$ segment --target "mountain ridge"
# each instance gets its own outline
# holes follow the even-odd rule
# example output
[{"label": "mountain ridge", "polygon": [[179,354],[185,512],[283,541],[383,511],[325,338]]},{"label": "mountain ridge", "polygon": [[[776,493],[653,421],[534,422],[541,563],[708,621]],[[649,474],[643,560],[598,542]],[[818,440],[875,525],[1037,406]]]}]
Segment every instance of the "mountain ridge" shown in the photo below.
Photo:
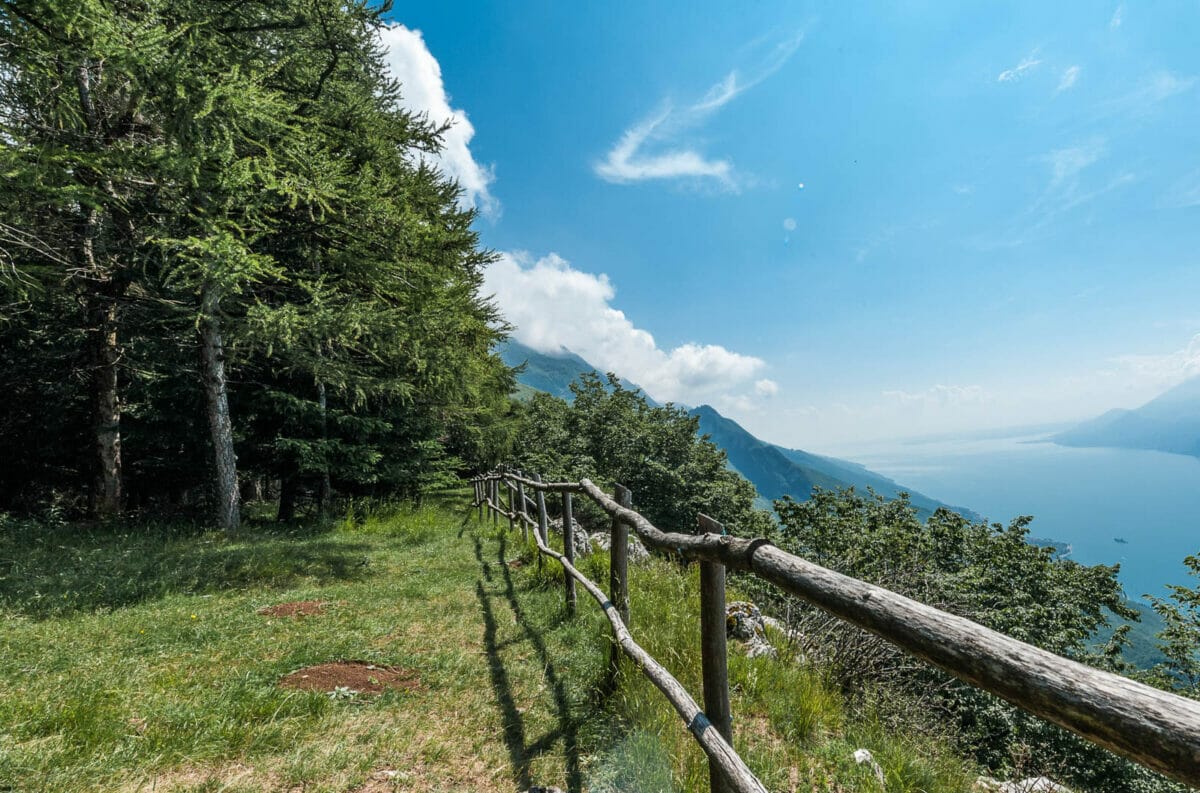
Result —
[{"label": "mountain ridge", "polygon": [[[757,438],[735,421],[724,416],[709,404],[688,408],[677,404],[699,419],[699,433],[707,436],[726,453],[730,466],[753,484],[768,508],[771,502],[786,495],[801,501],[809,498],[814,487],[837,489],[852,487],[861,491],[872,490],[888,498],[893,498],[905,491],[919,512],[928,514],[942,506],[975,519],[979,517],[971,511],[947,505],[904,486],[857,463],[779,446]],[[573,397],[570,386],[582,372],[601,371],[565,347],[555,354],[542,353],[511,339],[496,348],[507,366],[525,366],[517,378],[521,388],[542,391],[570,401]],[[645,392],[627,379],[624,385]],[[519,390],[518,395],[528,398],[528,391]],[[647,401],[654,406],[659,405],[647,396]]]},{"label": "mountain ridge", "polygon": [[1200,457],[1200,377],[1193,377],[1164,392],[1139,407],[1131,409],[1115,408],[1051,437],[1059,445],[1077,447],[1109,447],[1151,450]]}]

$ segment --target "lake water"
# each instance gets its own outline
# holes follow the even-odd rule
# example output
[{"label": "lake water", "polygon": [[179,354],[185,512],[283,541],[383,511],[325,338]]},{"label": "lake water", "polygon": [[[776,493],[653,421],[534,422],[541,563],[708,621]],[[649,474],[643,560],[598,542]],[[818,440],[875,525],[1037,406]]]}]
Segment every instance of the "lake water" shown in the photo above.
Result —
[{"label": "lake water", "polygon": [[1015,437],[999,439],[893,443],[887,446],[861,446],[840,450],[839,455],[860,463],[930,497],[977,512],[993,522],[1006,523],[1017,515],[1032,515],[1031,536],[1057,540],[1071,544],[1071,558],[1086,564],[1121,563],[1120,578],[1129,597],[1163,593],[1165,584],[1196,585],[1181,562],[1186,555],[1200,553],[1200,459],[1151,451],[1069,448],[1038,441],[1038,437]]}]

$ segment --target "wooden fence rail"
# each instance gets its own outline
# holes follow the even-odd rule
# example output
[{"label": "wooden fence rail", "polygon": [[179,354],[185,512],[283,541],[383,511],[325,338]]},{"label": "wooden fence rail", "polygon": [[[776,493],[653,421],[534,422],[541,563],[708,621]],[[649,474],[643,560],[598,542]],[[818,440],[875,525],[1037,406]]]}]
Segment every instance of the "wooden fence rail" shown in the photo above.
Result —
[{"label": "wooden fence rail", "polygon": [[[539,552],[561,562],[565,576],[578,581],[601,605],[609,619],[622,651],[633,659],[670,700],[709,757],[714,790],[761,791],[761,784],[730,747],[728,728],[728,693],[709,689],[728,684],[724,678],[724,568],[746,571],[852,624],[876,634],[905,651],[969,683],[1171,779],[1200,788],[1200,703],[1067,659],[885,589],[826,569],[782,550],[763,539],[739,538],[713,532],[720,524],[701,522],[701,534],[664,533],[633,509],[628,490],[620,487],[611,497],[590,481],[546,483],[507,470],[477,478],[476,498],[488,496],[490,483],[504,481],[539,493],[584,494],[613,518],[612,554],[614,565],[624,556],[625,541],[618,542],[618,528],[631,527],[646,547],[711,565],[703,576],[704,598],[714,600],[720,588],[721,642],[706,628],[703,642],[706,716],[681,686],[634,642],[628,631],[628,589],[624,570],[612,574],[610,598],[578,572],[566,557],[549,548],[546,537],[534,529]],[[715,606],[705,602],[701,624],[712,622]],[[486,500],[497,517],[503,511],[498,498]],[[528,515],[518,513],[517,519],[533,524]],[[719,712],[723,695],[725,713]]]}]

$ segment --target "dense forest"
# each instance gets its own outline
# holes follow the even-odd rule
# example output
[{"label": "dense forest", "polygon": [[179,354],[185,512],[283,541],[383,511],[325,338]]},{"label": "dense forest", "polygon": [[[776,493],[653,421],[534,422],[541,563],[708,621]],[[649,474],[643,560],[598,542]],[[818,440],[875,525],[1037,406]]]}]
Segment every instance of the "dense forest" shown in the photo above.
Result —
[{"label": "dense forest", "polygon": [[400,87],[387,77],[376,35],[388,5],[317,0],[214,3],[203,0],[57,3],[7,2],[0,17],[0,135],[5,197],[0,204],[0,362],[7,388],[0,418],[0,509],[56,508],[106,519],[125,511],[208,508],[227,531],[238,530],[240,497],[273,489],[281,519],[290,517],[303,497],[325,506],[333,493],[411,494],[460,468],[481,466],[500,449],[512,375],[491,350],[505,326],[478,289],[490,254],[481,249],[457,187],[428,162],[444,128],[400,108]]}]

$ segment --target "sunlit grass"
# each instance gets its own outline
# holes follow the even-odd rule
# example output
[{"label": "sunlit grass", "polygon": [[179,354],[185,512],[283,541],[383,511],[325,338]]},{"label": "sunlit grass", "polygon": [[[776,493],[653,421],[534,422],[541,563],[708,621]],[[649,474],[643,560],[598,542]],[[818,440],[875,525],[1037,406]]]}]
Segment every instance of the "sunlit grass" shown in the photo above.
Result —
[{"label": "sunlit grass", "polygon": [[[343,791],[370,783],[400,790],[515,790],[542,783],[572,790],[707,791],[707,761],[662,695],[626,663],[616,692],[606,692],[608,624],[582,589],[576,618],[565,614],[559,566],[549,560],[539,568],[520,534],[478,523],[456,507],[359,505],[325,524],[282,531],[262,525],[235,541],[188,527],[141,526],[85,532],[3,523],[0,597],[0,789],[60,791],[141,790],[268,790]],[[737,748],[772,790],[878,790],[873,776],[850,758],[859,745],[872,749],[888,776],[888,789],[936,793],[969,789],[967,768],[936,741],[891,732],[849,706],[819,671],[790,658],[746,660],[732,644],[731,675]],[[633,635],[701,699],[696,573],[656,559],[631,569]],[[277,688],[277,678],[298,668],[341,658],[407,667],[421,678],[420,690],[344,699]],[[265,618],[258,608],[294,599],[328,602],[324,615],[293,619]],[[580,561],[584,573],[606,586],[608,561],[601,553]]]}]

